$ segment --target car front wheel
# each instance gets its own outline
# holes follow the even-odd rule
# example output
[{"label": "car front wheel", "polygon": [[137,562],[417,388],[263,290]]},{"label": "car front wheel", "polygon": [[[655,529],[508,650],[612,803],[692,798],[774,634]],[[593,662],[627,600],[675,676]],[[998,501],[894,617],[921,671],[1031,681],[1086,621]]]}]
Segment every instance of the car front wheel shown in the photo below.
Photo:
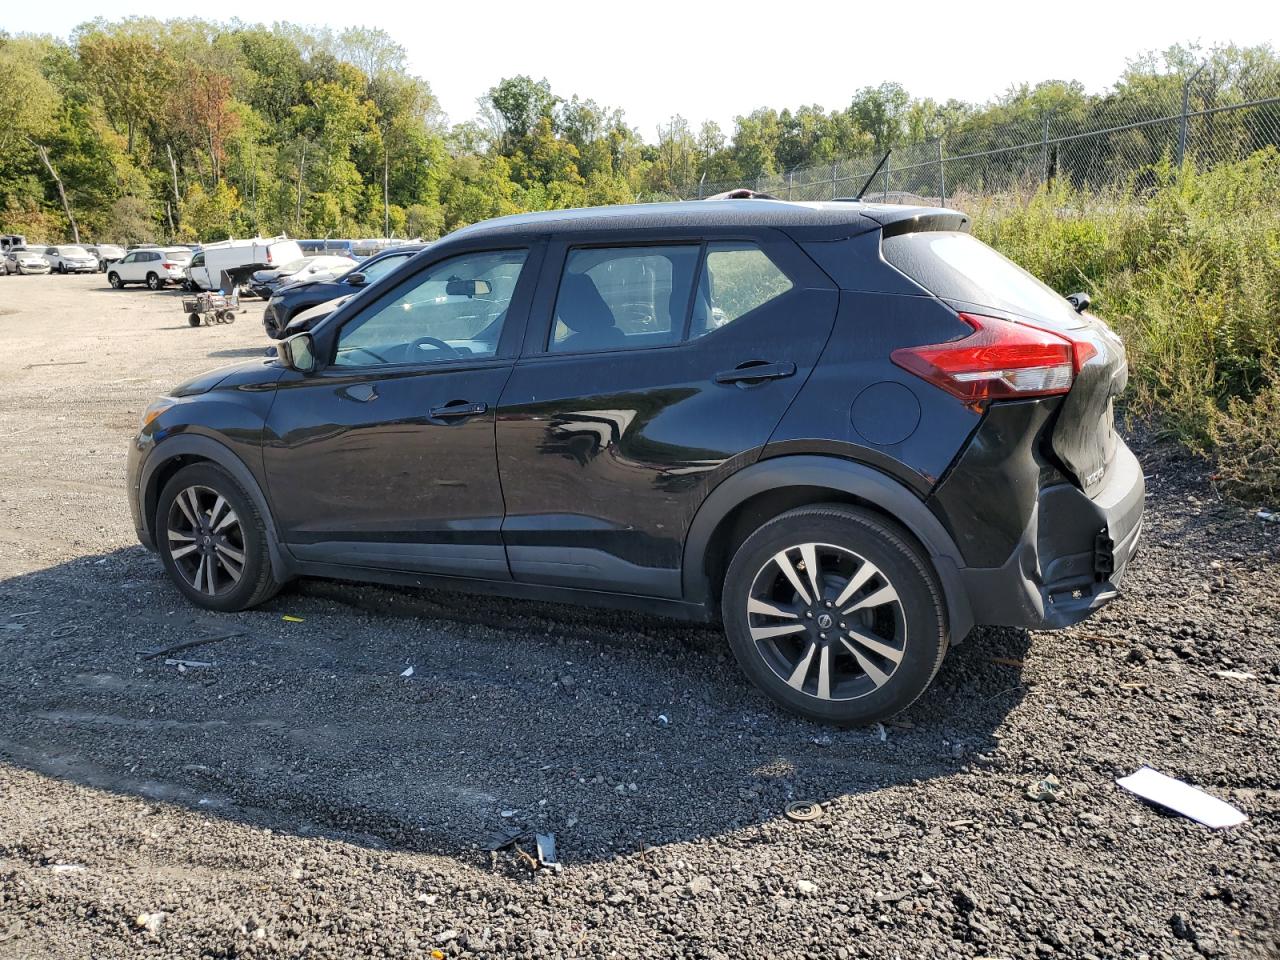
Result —
[{"label": "car front wheel", "polygon": [[249,497],[229,474],[211,463],[198,463],[180,469],[165,485],[159,497],[155,519],[156,543],[168,576],[188,599],[201,607],[226,612],[238,611],[263,603],[281,588],[272,575],[265,522]]},{"label": "car front wheel", "polygon": [[111,287],[117,289],[121,289],[124,284],[119,275],[114,271],[108,274],[108,281]]},{"label": "car front wheel", "polygon": [[845,727],[881,721],[909,707],[929,687],[949,646],[945,606],[935,574],[908,534],[894,522],[870,511],[838,504],[797,508],[767,522],[747,538],[734,555],[725,580],[721,606],[726,633],[739,664],[752,681],[779,704],[812,719]]}]

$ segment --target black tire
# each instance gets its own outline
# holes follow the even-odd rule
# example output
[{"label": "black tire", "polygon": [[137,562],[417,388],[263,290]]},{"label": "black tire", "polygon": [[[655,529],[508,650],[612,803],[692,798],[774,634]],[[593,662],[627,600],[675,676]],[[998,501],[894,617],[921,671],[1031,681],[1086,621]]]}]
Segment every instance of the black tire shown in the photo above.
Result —
[{"label": "black tire", "polygon": [[194,327],[199,327],[201,320],[199,313],[192,312],[187,315],[189,326]]},{"label": "black tire", "polygon": [[121,289],[124,287],[124,283],[116,272],[114,270],[108,274],[108,281],[111,287],[115,289]]},{"label": "black tire", "polygon": [[146,284],[149,289],[154,291],[160,289],[164,284],[156,273],[152,272],[147,274],[146,279]]},{"label": "black tire", "polygon": [[[165,485],[159,496],[155,519],[155,541],[167,574],[186,598],[200,607],[225,612],[239,611],[259,605],[276,594],[281,586],[272,575],[265,524],[253,501],[227,472],[214,464],[205,462],[190,465],[179,470]],[[220,496],[227,503],[218,516],[225,520],[228,506],[236,522],[238,537],[223,531],[224,546],[209,549],[208,557],[219,557],[213,581],[213,592],[195,586],[191,578],[191,567],[196,565],[193,558],[205,552],[197,543],[195,553],[175,559],[174,552],[201,538],[171,539],[169,531],[181,532],[186,529],[186,520],[193,512],[188,499],[185,510],[175,504],[175,499],[193,489],[207,492],[197,495],[197,502],[213,502],[212,513]],[[229,548],[243,557],[238,578],[233,578],[223,550]],[[219,538],[218,532],[211,532],[208,537],[216,542]],[[180,518],[175,524],[170,516]]]},{"label": "black tire", "polygon": [[[725,631],[738,662],[751,681],[782,706],[811,719],[843,726],[856,726],[883,720],[909,707],[926,691],[940,667],[949,643],[945,603],[935,573],[910,536],[896,524],[871,511],[836,503],[796,508],[765,523],[741,544],[730,563],[723,588],[722,611]],[[814,558],[822,597],[818,598],[805,565]],[[806,589],[808,603],[779,561],[780,556]]]},{"label": "black tire", "polygon": [[58,272],[64,275],[68,272],[65,264],[66,263],[60,262],[58,266]]}]

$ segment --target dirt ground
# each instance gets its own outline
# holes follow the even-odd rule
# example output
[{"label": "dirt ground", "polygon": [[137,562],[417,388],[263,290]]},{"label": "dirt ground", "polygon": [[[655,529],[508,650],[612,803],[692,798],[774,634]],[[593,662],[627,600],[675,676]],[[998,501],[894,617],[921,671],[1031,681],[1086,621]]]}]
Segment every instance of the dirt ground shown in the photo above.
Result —
[{"label": "dirt ground", "polygon": [[[1122,598],[1084,625],[1058,634],[982,629],[951,652],[932,690],[908,713],[882,729],[829,730],[774,711],[739,675],[718,632],[629,615],[314,581],[293,585],[263,609],[229,617],[203,613],[184,603],[134,537],[124,493],[124,449],[148,400],[201,369],[258,354],[267,346],[255,300],[232,326],[188,328],[174,292],[111,291],[99,276],[0,278],[0,958],[532,956],[536,957],[1280,957],[1280,527],[1219,499],[1203,466],[1155,443],[1136,444],[1149,475],[1148,533]],[[1139,802],[1112,782],[1145,764],[1208,789],[1250,815],[1244,826],[1217,832]],[[555,833],[564,870],[533,873],[517,853],[480,850],[488,834],[507,825]],[[203,665],[181,666],[147,651],[206,636],[223,638],[173,655]],[[818,821],[793,823],[782,811],[802,798],[822,804]],[[1027,786],[1051,774],[1063,784],[1055,801],[1029,800]]]}]

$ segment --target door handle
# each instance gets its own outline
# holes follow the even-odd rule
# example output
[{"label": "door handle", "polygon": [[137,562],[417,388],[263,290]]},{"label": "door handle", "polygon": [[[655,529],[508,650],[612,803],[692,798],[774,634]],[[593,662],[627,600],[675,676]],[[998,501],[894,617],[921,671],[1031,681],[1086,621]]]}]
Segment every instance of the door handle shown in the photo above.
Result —
[{"label": "door handle", "polygon": [[792,362],[770,362],[754,360],[744,362],[731,370],[718,372],[714,378],[717,383],[746,385],[789,377],[796,373],[796,365]]},{"label": "door handle", "polygon": [[447,404],[431,408],[429,412],[430,417],[434,419],[449,419],[469,417],[484,414],[488,408],[485,402],[452,401]]}]

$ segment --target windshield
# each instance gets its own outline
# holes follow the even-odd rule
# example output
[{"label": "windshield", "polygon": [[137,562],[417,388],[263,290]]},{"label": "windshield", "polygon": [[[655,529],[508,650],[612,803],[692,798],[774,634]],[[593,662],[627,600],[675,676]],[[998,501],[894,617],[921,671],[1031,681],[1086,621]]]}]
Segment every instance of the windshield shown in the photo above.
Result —
[{"label": "windshield", "polygon": [[313,258],[303,257],[289,262],[278,268],[281,274],[293,273],[304,268]]},{"label": "windshield", "polygon": [[88,253],[83,247],[77,246],[62,246],[57,249],[62,256],[69,257],[89,257]]}]

